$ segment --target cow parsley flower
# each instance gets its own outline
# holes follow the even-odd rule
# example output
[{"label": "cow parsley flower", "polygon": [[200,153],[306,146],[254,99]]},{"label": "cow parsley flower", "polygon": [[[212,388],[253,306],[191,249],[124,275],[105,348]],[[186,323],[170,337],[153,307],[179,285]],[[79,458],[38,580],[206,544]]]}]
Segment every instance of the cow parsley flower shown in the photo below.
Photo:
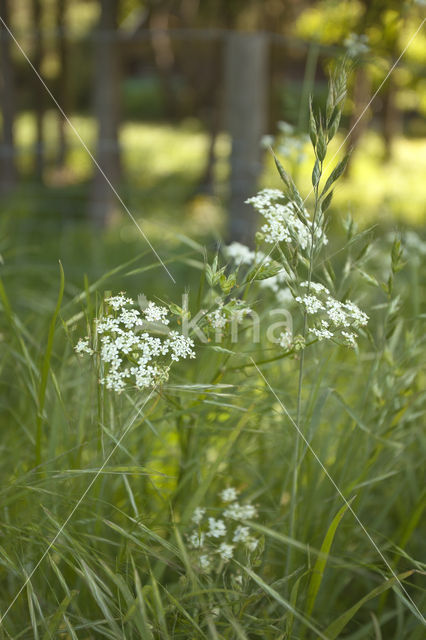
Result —
[{"label": "cow parsley flower", "polygon": [[[219,498],[227,505],[217,517],[209,517],[204,521],[206,508],[196,507],[191,519],[195,526],[186,536],[190,550],[199,568],[203,571],[208,572],[212,570],[215,555],[219,555],[225,563],[241,550],[246,554],[254,552],[259,544],[259,540],[251,534],[250,527],[237,521],[257,517],[256,509],[251,503],[241,504],[237,503],[238,491],[233,487],[228,487],[219,492]],[[216,565],[217,571],[223,571],[223,564]],[[228,522],[223,521],[228,517]]]},{"label": "cow parsley flower", "polygon": [[320,309],[324,309],[324,305],[316,296],[312,295],[307,295],[302,297],[300,296],[296,297],[296,301],[302,304],[308,314],[316,314]]},{"label": "cow parsley flower", "polygon": [[235,542],[245,542],[249,537],[249,527],[240,525],[235,529],[234,534],[232,540]]},{"label": "cow parsley flower", "polygon": [[317,328],[313,327],[309,329],[310,333],[317,337],[320,341],[324,339],[330,339],[332,338],[334,334],[332,332],[325,328]]},{"label": "cow parsley flower", "polygon": [[310,249],[312,232],[317,241],[327,244],[328,240],[322,228],[318,226],[313,230],[309,215],[305,208],[301,212],[305,221],[302,221],[298,215],[299,212],[298,207],[294,202],[283,202],[284,196],[281,191],[274,189],[264,189],[255,196],[248,199],[246,202],[253,205],[256,210],[265,218],[266,222],[261,228],[267,243],[274,244],[283,242],[305,251]]},{"label": "cow parsley flower", "polygon": [[203,532],[198,531],[194,531],[189,538],[189,541],[190,545],[194,548],[200,548],[203,546],[205,538],[205,533]]},{"label": "cow parsley flower", "polygon": [[208,334],[210,328],[214,329],[216,332],[220,332],[226,328],[233,327],[242,324],[245,318],[252,313],[252,309],[243,301],[238,299],[232,299],[225,305],[222,299],[218,299],[216,308],[205,315],[208,324],[205,328]]},{"label": "cow parsley flower", "polygon": [[223,560],[228,561],[233,558],[234,545],[232,545],[225,543],[221,543],[218,549],[218,552]]},{"label": "cow parsley flower", "polygon": [[300,286],[308,289],[308,293],[295,298],[309,316],[308,332],[319,340],[332,339],[341,339],[345,346],[356,347],[356,331],[366,325],[369,319],[367,314],[358,307],[355,303],[350,300],[342,302],[334,298],[326,287],[320,283],[314,282],[302,282]]},{"label": "cow parsley flower", "polygon": [[110,298],[106,298],[105,302],[109,304],[116,311],[124,307],[129,304],[132,304],[133,302],[134,301],[130,298],[125,297],[123,292],[118,295],[109,297]]},{"label": "cow parsley flower", "polygon": [[194,511],[192,518],[192,522],[196,524],[200,524],[206,512],[206,509],[204,508],[197,507]]},{"label": "cow parsley flower", "polygon": [[169,320],[167,317],[168,313],[168,309],[164,307],[157,306],[154,302],[149,302],[148,306],[143,311],[145,318],[148,322],[159,323],[167,325],[169,324]]},{"label": "cow parsley flower", "polygon": [[[95,322],[95,342],[104,373],[99,382],[110,390],[120,393],[127,387],[132,385],[139,389],[149,388],[167,381],[171,362],[195,357],[193,340],[169,328],[168,310],[150,301],[142,311],[134,307],[134,302],[122,293],[106,299],[106,315]],[[78,354],[85,352],[92,355],[95,351],[94,346],[90,346],[90,339],[86,337],[78,342],[75,348]],[[151,322],[162,325],[161,335],[153,335]]]},{"label": "cow parsley flower", "polygon": [[250,519],[256,517],[257,513],[256,508],[252,504],[248,503],[244,505],[241,505],[237,502],[233,502],[235,503],[230,504],[228,508],[224,511],[223,516],[234,520],[245,520]]},{"label": "cow parsley flower", "polygon": [[232,502],[237,499],[238,494],[237,490],[233,487],[228,487],[222,491],[220,495],[221,499],[225,502]]},{"label": "cow parsley flower", "polygon": [[293,347],[294,342],[293,341],[293,337],[292,333],[288,330],[285,331],[280,333],[278,344],[279,343],[280,347],[286,350],[291,350]]},{"label": "cow parsley flower", "polygon": [[247,547],[250,552],[254,552],[258,546],[259,544],[259,540],[251,536],[247,538],[247,539],[245,542],[245,546]]},{"label": "cow parsley flower", "polygon": [[209,525],[209,529],[207,535],[214,538],[223,537],[226,533],[226,527],[222,519],[217,520],[213,517],[209,517],[208,520]]},{"label": "cow parsley flower", "polygon": [[88,353],[89,355],[93,355],[93,350],[90,348],[89,343],[89,339],[87,338],[84,339],[80,338],[77,344],[74,348],[76,352],[80,354],[84,353]]},{"label": "cow parsley flower", "polygon": [[211,559],[208,555],[204,554],[201,554],[198,559],[200,568],[207,572],[211,570],[211,563],[212,563]]},{"label": "cow parsley flower", "polygon": [[255,252],[248,247],[238,242],[234,242],[224,248],[224,252],[227,257],[231,259],[236,263],[242,265],[251,265],[255,260]]},{"label": "cow parsley flower", "polygon": [[223,302],[221,301],[218,305],[217,309],[207,314],[206,317],[209,322],[214,329],[223,329],[226,325],[228,323],[228,319],[225,314],[223,310]]}]

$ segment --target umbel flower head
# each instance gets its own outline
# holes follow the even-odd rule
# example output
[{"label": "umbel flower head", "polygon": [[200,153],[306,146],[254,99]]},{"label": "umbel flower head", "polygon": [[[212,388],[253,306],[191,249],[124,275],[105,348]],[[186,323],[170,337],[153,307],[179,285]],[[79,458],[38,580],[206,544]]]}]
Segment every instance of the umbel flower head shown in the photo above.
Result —
[{"label": "umbel flower head", "polygon": [[249,526],[241,524],[241,521],[251,520],[257,517],[256,507],[250,503],[239,504],[238,499],[238,491],[233,487],[228,487],[219,494],[222,503],[226,505],[218,518],[210,516],[206,517],[206,508],[197,507],[193,513],[192,520],[194,527],[187,537],[189,546],[194,552],[199,568],[204,571],[209,572],[215,567],[221,567],[215,562],[218,557],[225,563],[231,560],[237,551],[244,551],[250,554],[254,553],[258,547],[260,541],[252,535]]},{"label": "umbel flower head", "polygon": [[306,312],[308,320],[308,332],[319,340],[330,339],[341,339],[346,346],[355,347],[358,330],[367,325],[369,318],[355,303],[349,300],[342,302],[332,297],[328,289],[320,283],[312,282],[302,282],[300,286],[310,291],[294,298]]},{"label": "umbel flower head", "polygon": [[[245,201],[253,206],[267,221],[261,228],[266,242],[270,244],[283,243],[291,245],[302,251],[309,251],[312,243],[312,224],[308,213],[305,208],[298,212],[298,207],[296,203],[289,201],[285,202],[285,196],[279,189],[264,189],[255,196]],[[327,244],[328,240],[322,228],[317,225],[314,229],[314,236],[317,243]]]},{"label": "umbel flower head", "polygon": [[129,386],[135,386],[139,389],[152,387],[167,380],[171,362],[195,357],[193,340],[169,328],[170,321],[168,309],[148,301],[143,308],[137,309],[132,299],[120,294],[106,299],[106,314],[96,321],[95,335],[91,345],[89,336],[80,340],[74,349],[80,354],[87,353],[93,356],[98,350],[103,373],[99,383],[119,393]]}]

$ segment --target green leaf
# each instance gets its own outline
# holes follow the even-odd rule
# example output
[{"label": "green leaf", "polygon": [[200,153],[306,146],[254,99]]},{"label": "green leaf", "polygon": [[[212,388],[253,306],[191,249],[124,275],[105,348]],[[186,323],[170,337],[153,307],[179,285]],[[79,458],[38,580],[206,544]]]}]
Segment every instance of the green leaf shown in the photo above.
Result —
[{"label": "green leaf", "polygon": [[372,286],[378,287],[380,286],[378,281],[377,280],[374,276],[372,276],[363,270],[358,268],[358,271],[361,276],[365,282]]},{"label": "green leaf", "polygon": [[337,528],[345,513],[354,498],[353,498],[346,504],[344,504],[333,519],[329,527],[321,547],[321,555],[318,556],[312,571],[312,575],[308,587],[306,608],[305,612],[309,617],[313,610],[318,593],[323,577],[329,553],[331,548]]},{"label": "green leaf", "polygon": [[318,159],[316,159],[313,170],[312,175],[312,184],[315,188],[317,186],[320,180],[321,176],[321,170],[320,163]]},{"label": "green leaf", "polygon": [[317,142],[316,151],[318,159],[322,162],[325,158],[327,150],[327,144],[325,135],[322,126],[321,127],[318,133],[318,138]]},{"label": "green leaf", "polygon": [[321,195],[326,194],[329,189],[334,182],[342,175],[347,165],[349,157],[349,154],[346,154],[345,156],[338,164],[331,173],[327,180],[324,188]]},{"label": "green leaf", "polygon": [[310,119],[309,120],[309,133],[312,144],[314,148],[315,149],[317,142],[317,128],[312,105],[312,97],[310,97],[309,104]]},{"label": "green leaf", "polygon": [[255,280],[262,280],[267,279],[276,275],[282,270],[282,266],[276,261],[271,261],[270,263],[266,264],[255,265],[249,272],[247,276],[247,283]]},{"label": "green leaf", "polygon": [[330,120],[328,124],[328,138],[329,142],[333,138],[337,131],[340,123],[341,115],[341,110],[337,107],[336,107],[331,115]]},{"label": "green leaf", "polygon": [[272,152],[274,159],[275,164],[279,174],[282,180],[286,186],[288,190],[291,190],[291,185],[292,181],[290,177],[287,173],[277,157],[273,150],[272,151]]},{"label": "green leaf", "polygon": [[328,195],[325,197],[321,203],[321,210],[324,214],[330,206],[332,199],[334,191],[330,191]]},{"label": "green leaf", "polygon": [[293,201],[296,206],[296,212],[299,218],[307,225],[306,219],[303,213],[304,205],[304,201],[301,196],[295,184],[290,176],[289,176],[276,156],[273,150],[272,151],[274,161],[280,176],[282,180],[287,188],[287,192],[285,194],[289,199]]},{"label": "green leaf", "polygon": [[401,248],[401,244],[400,239],[396,237],[393,243],[391,253],[391,266],[393,274],[395,274],[402,269],[406,265],[402,261],[403,252]]},{"label": "green leaf", "polygon": [[335,640],[348,623],[363,605],[370,600],[376,597],[388,589],[394,586],[414,573],[414,570],[410,570],[389,579],[371,591],[354,605],[330,624],[325,631],[326,636],[328,640]]},{"label": "green leaf", "polygon": [[[296,608],[298,592],[299,590],[301,580],[306,576],[308,572],[304,572],[298,577],[293,586],[291,590],[290,597],[290,603],[292,607]],[[294,615],[290,612],[289,616],[287,620],[287,635],[290,639],[292,636],[293,627],[294,621]]]}]

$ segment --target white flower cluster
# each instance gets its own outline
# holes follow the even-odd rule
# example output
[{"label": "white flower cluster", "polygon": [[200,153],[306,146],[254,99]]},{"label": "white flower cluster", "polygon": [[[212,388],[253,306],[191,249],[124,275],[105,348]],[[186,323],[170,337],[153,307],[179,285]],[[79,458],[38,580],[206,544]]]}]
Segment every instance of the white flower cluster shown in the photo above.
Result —
[{"label": "white flower cluster", "polygon": [[[107,307],[107,314],[96,322],[96,334],[94,342],[98,347],[100,359],[104,369],[104,375],[99,382],[108,389],[119,393],[129,384],[133,384],[139,389],[150,387],[167,380],[171,361],[178,361],[182,359],[195,357],[193,340],[169,329],[168,309],[149,302],[145,308],[140,310],[130,306],[135,304],[133,300],[120,294],[106,299]],[[90,346],[90,339],[86,337],[78,342],[75,348],[76,352],[94,354],[96,350],[94,346]],[[155,331],[160,334],[156,336],[151,334]]]},{"label": "white flower cluster", "polygon": [[[278,128],[281,134],[278,140],[278,144],[277,148],[280,155],[290,159],[297,164],[303,163],[306,158],[306,146],[309,142],[309,135],[298,133],[292,125],[281,120],[278,124]],[[261,146],[265,149],[277,144],[274,136],[270,135],[264,135],[261,140]]]},{"label": "white flower cluster", "polygon": [[246,246],[238,242],[234,242],[224,248],[225,255],[239,265],[250,265],[255,262],[256,253]]},{"label": "white flower cluster", "polygon": [[198,507],[193,513],[192,521],[195,526],[194,530],[187,537],[189,546],[196,552],[198,565],[203,570],[207,572],[213,569],[215,557],[219,556],[224,562],[231,560],[238,547],[252,553],[257,549],[260,540],[251,535],[249,526],[241,524],[241,521],[257,517],[257,510],[251,503],[239,504],[238,499],[238,491],[233,487],[229,487],[220,492],[220,499],[228,505],[222,510],[221,517],[216,518],[210,516],[206,518],[206,509]]},{"label": "white flower cluster", "polygon": [[[259,250],[253,251],[248,247],[238,242],[234,242],[224,248],[224,252],[226,256],[234,261],[238,265],[245,265],[249,266],[262,265],[269,265],[271,262],[271,258]],[[275,294],[277,300],[280,304],[287,305],[291,303],[293,299],[290,289],[284,285],[286,281],[286,274],[284,268],[275,275],[256,282],[260,288],[269,289]]]},{"label": "white flower cluster", "polygon": [[[302,282],[300,287],[309,288],[309,294],[296,297],[296,301],[302,305],[308,316],[313,316],[314,325],[309,327],[309,333],[321,340],[336,338],[340,337],[347,346],[356,347],[356,330],[366,325],[369,319],[368,315],[359,308],[356,304],[349,300],[345,302],[341,302],[332,297],[328,289],[323,284],[312,282]],[[351,329],[349,332],[345,329]]]},{"label": "white flower cluster", "polygon": [[252,313],[252,309],[245,304],[242,300],[234,299],[224,306],[224,302],[220,299],[217,299],[217,308],[205,315],[208,325],[217,331],[220,331],[229,325],[240,325],[248,314]]},{"label": "white flower cluster", "polygon": [[[297,214],[297,207],[295,203],[291,202],[283,202],[284,196],[282,192],[276,189],[264,189],[255,196],[247,200],[246,202],[253,205],[267,221],[261,229],[265,236],[266,243],[274,244],[284,242],[291,245],[295,245],[304,251],[309,250],[311,242],[311,224],[308,212],[304,208],[302,213],[308,224],[301,221]],[[326,245],[328,240],[322,229],[317,227],[314,233],[316,239]]]}]

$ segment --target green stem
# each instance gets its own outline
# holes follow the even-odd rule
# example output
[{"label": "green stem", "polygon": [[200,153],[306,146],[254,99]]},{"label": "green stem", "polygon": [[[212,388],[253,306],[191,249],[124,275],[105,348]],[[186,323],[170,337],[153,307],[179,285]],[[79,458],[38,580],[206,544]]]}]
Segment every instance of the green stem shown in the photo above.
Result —
[{"label": "green stem", "polygon": [[[298,489],[299,465],[299,455],[302,425],[302,394],[304,370],[304,347],[302,347],[299,363],[298,389],[297,396],[296,423],[298,430],[294,450],[293,467],[292,486],[290,504],[289,533],[289,538],[294,538],[296,525],[296,518],[297,512],[296,505]],[[309,256],[307,296],[309,295],[312,278],[314,255],[315,229],[315,225],[319,207],[319,180],[317,184],[314,188],[315,201],[314,208],[314,213],[311,228],[311,239]],[[286,568],[286,576],[291,573],[293,547],[290,545],[287,557]],[[305,308],[303,316],[303,324],[302,333],[303,339],[305,342],[307,329],[307,313]],[[322,161],[320,164],[320,177],[322,173]]]}]

